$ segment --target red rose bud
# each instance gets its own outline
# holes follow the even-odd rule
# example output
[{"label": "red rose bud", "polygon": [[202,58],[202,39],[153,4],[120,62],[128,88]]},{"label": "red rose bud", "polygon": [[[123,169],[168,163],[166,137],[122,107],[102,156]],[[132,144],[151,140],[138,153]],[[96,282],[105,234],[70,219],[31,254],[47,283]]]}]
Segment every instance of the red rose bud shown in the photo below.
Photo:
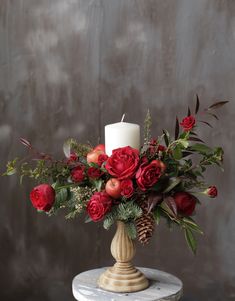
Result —
[{"label": "red rose bud", "polygon": [[112,204],[112,200],[110,196],[105,192],[98,192],[94,193],[87,205],[87,212],[91,219],[96,222],[102,220],[106,213],[108,213],[111,209]]},{"label": "red rose bud", "polygon": [[209,196],[209,197],[214,198],[218,195],[218,192],[216,186],[209,186],[211,187],[207,187],[209,188],[205,190],[204,193]]},{"label": "red rose bud", "polygon": [[184,131],[191,131],[192,129],[195,125],[195,120],[194,116],[190,115],[190,116],[185,117],[180,124],[183,127]]},{"label": "red rose bud", "polygon": [[108,155],[104,154],[100,154],[98,157],[98,165],[101,166],[102,166],[103,163],[107,161],[108,157]]},{"label": "red rose bud", "polygon": [[194,196],[186,192],[176,192],[173,196],[175,202],[177,207],[178,212],[186,216],[191,216],[193,213],[195,209],[196,203]]},{"label": "red rose bud", "polygon": [[127,198],[129,198],[133,195],[134,191],[133,183],[131,179],[126,179],[121,182],[121,195]]},{"label": "red rose bud", "polygon": [[119,179],[120,180],[133,177],[138,167],[139,163],[139,151],[136,149],[132,148],[129,146],[125,147],[124,147],[116,149],[112,151],[112,154],[108,159],[105,165],[106,170],[107,170],[110,175]]},{"label": "red rose bud", "polygon": [[136,180],[139,187],[142,191],[146,191],[147,189],[151,187],[157,182],[160,177],[162,173],[162,168],[160,164],[161,161],[157,160],[154,160],[150,163],[143,163],[139,168],[136,174]]},{"label": "red rose bud", "polygon": [[30,195],[30,199],[32,203],[32,204],[36,209],[48,212],[52,207],[54,203],[55,199],[55,191],[50,185],[46,184],[42,184],[38,186],[37,186],[31,191]]},{"label": "red rose bud", "polygon": [[71,174],[71,178],[73,182],[78,183],[83,181],[85,177],[85,166],[80,164],[76,167],[72,169]]},{"label": "red rose bud", "polygon": [[90,178],[96,179],[101,177],[103,173],[99,168],[94,167],[90,167],[90,169],[89,167],[87,173]]}]

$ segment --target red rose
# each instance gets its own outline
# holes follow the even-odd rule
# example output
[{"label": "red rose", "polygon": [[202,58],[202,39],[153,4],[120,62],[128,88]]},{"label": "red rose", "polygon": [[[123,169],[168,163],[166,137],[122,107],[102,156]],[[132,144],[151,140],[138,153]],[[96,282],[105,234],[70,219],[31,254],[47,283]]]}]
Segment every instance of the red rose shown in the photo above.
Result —
[{"label": "red rose", "polygon": [[76,167],[72,169],[71,174],[71,179],[76,183],[81,182],[83,181],[85,177],[85,172],[84,174],[85,168],[85,166],[80,164]]},{"label": "red rose", "polygon": [[196,203],[194,196],[186,192],[176,192],[173,196],[173,197],[176,204],[178,212],[186,216],[191,216],[193,213],[195,209]]},{"label": "red rose", "polygon": [[93,179],[100,178],[103,173],[99,168],[93,167],[89,167],[88,171],[87,172],[87,173],[90,178],[95,178]]},{"label": "red rose", "polygon": [[183,127],[184,131],[189,131],[193,129],[191,128],[193,128],[195,124],[195,120],[194,116],[190,115],[190,116],[185,117],[180,124]]},{"label": "red rose", "polygon": [[205,192],[209,197],[214,198],[217,196],[218,192],[216,186],[211,186],[207,189],[206,190]]},{"label": "red rose", "polygon": [[106,213],[110,211],[111,209],[112,204],[112,200],[110,196],[105,192],[97,192],[93,194],[90,200],[87,205],[87,212],[91,219],[96,222],[102,220]]},{"label": "red rose", "polygon": [[112,151],[112,154],[108,159],[106,163],[105,167],[110,175],[115,177],[119,179],[120,180],[133,177],[137,169],[139,162],[139,151],[136,149],[132,148],[129,146],[125,147],[124,147],[116,149]]},{"label": "red rose", "polygon": [[126,179],[121,182],[121,195],[127,198],[130,198],[133,194],[134,190],[133,183],[131,179]]},{"label": "red rose", "polygon": [[109,155],[104,154],[100,154],[98,158],[98,165],[101,166],[106,160],[107,162],[108,156]]},{"label": "red rose", "polygon": [[37,186],[31,191],[30,195],[30,199],[34,207],[39,210],[48,211],[51,209],[53,204],[54,204],[55,198],[55,191],[50,185],[46,184],[42,184],[38,186]]},{"label": "red rose", "polygon": [[143,163],[139,168],[136,174],[136,180],[138,185],[140,189],[144,191],[153,186],[158,180],[162,173],[162,168],[159,160],[154,160],[150,163]]}]

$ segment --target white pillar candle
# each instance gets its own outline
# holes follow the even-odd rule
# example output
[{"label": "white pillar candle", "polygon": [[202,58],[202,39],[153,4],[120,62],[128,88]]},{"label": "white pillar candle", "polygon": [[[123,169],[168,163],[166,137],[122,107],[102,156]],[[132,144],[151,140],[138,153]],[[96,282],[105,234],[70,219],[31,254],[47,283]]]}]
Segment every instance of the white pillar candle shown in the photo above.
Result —
[{"label": "white pillar candle", "polygon": [[109,157],[112,153],[112,150],[122,147],[129,146],[131,147],[139,150],[140,146],[140,125],[130,123],[122,122],[112,124],[108,125],[105,126],[105,147],[106,153]]}]

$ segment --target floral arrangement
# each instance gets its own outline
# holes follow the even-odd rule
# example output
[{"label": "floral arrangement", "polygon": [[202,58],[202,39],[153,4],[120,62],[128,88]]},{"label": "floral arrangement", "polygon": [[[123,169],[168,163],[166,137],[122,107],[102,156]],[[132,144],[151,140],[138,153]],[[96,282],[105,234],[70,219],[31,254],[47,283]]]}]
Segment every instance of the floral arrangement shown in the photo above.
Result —
[{"label": "floral arrangement", "polygon": [[29,156],[23,160],[16,159],[8,163],[5,175],[19,174],[21,183],[25,176],[35,179],[39,184],[30,193],[31,204],[40,212],[45,212],[50,216],[57,213],[58,209],[65,209],[67,218],[73,218],[82,213],[86,213],[86,222],[92,221],[97,222],[102,221],[105,229],[109,229],[115,221],[120,220],[124,222],[129,236],[133,239],[138,238],[144,245],[148,242],[153,233],[155,226],[164,218],[169,226],[178,225],[184,232],[186,240],[192,251],[196,252],[196,244],[195,233],[203,233],[194,219],[196,209],[200,204],[198,197],[201,193],[211,198],[217,197],[217,186],[207,184],[204,179],[204,173],[209,165],[216,165],[222,168],[223,156],[223,151],[221,147],[212,148],[207,145],[198,136],[196,132],[198,125],[202,123],[211,126],[207,121],[200,121],[199,116],[211,116],[218,119],[213,110],[217,109],[226,103],[226,101],[218,102],[203,110],[199,110],[200,104],[197,96],[196,106],[193,115],[188,108],[188,114],[180,123],[177,117],[174,138],[165,130],[157,139],[153,139],[150,132],[151,124],[151,118],[148,111],[145,122],[145,136],[144,143],[140,150],[135,149],[128,146],[113,150],[112,155],[108,157],[105,153],[105,146],[101,144],[93,148],[90,144],[81,144],[73,139],[68,140],[63,147],[65,158],[58,160],[47,154],[39,152],[26,139],[20,138],[21,142],[26,146],[29,152]]}]

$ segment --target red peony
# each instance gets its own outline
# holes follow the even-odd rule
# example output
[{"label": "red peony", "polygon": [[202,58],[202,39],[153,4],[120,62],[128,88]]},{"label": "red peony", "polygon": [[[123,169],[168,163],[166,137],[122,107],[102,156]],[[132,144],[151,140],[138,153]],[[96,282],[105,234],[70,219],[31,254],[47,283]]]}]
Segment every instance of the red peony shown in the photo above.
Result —
[{"label": "red peony", "polygon": [[119,179],[120,180],[133,177],[138,167],[139,161],[139,151],[136,149],[132,148],[129,146],[125,147],[124,147],[116,149],[112,151],[112,155],[109,157],[106,163],[105,167],[110,175]]},{"label": "red peony", "polygon": [[99,168],[93,167],[89,167],[87,173],[90,178],[92,178],[96,179],[101,177],[103,173]]},{"label": "red peony", "polygon": [[110,196],[105,192],[97,192],[93,194],[90,200],[87,205],[87,212],[91,219],[96,222],[102,220],[106,213],[110,211],[111,209],[112,204],[112,200]]},{"label": "red peony", "polygon": [[73,182],[78,183],[83,181],[85,177],[85,166],[80,164],[76,167],[72,169],[71,174],[71,178]]},{"label": "red peony", "polygon": [[30,199],[34,207],[39,210],[48,211],[51,209],[54,203],[55,199],[55,191],[50,185],[46,184],[42,184],[38,186],[37,186],[31,191],[30,195]]},{"label": "red peony", "polygon": [[104,154],[100,154],[98,158],[98,165],[100,166],[105,162],[107,161],[108,157],[108,155]]},{"label": "red peony", "polygon": [[134,190],[133,183],[131,179],[126,179],[121,182],[121,195],[127,198],[130,198],[133,194]]},{"label": "red peony", "polygon": [[193,213],[195,209],[196,203],[195,197],[192,195],[186,192],[176,192],[173,196],[175,202],[177,207],[178,212],[186,216],[191,216]]},{"label": "red peony", "polygon": [[184,131],[191,131],[192,129],[195,125],[195,120],[194,116],[190,115],[190,116],[185,117],[180,124],[183,127]]},{"label": "red peony", "polygon": [[209,197],[214,198],[218,195],[218,192],[216,186],[211,186],[207,189],[206,190],[205,192]]},{"label": "red peony", "polygon": [[150,163],[143,163],[139,168],[136,174],[136,180],[139,187],[142,191],[146,191],[146,190],[154,185],[158,180],[162,173],[162,168],[159,160],[154,160]]}]

